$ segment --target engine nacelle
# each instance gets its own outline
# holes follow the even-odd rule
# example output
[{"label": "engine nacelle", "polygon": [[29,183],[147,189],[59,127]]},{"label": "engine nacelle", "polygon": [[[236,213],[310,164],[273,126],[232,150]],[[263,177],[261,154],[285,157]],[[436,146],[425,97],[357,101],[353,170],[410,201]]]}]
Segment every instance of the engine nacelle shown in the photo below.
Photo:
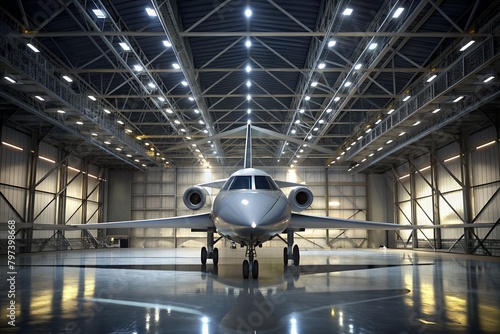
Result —
[{"label": "engine nacelle", "polygon": [[292,211],[296,212],[300,212],[308,208],[312,204],[314,196],[310,190],[306,187],[299,186],[291,190],[289,194],[288,198]]},{"label": "engine nacelle", "polygon": [[192,210],[199,210],[207,204],[207,200],[209,199],[209,195],[208,191],[204,188],[199,186],[194,186],[189,188],[184,192],[183,197],[183,201],[186,207]]}]

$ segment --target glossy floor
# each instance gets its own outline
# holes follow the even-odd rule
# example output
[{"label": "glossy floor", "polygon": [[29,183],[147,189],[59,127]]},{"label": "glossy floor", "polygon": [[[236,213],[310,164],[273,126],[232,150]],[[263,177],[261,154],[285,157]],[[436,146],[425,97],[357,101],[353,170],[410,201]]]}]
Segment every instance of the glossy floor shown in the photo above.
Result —
[{"label": "glossy floor", "polygon": [[[302,251],[300,267],[283,267],[280,249],[257,249],[261,275],[258,280],[241,278],[242,250],[224,249],[220,251],[220,263],[216,268],[211,264],[199,265],[199,249],[111,249],[42,253],[17,256],[15,327],[8,326],[10,301],[8,293],[12,283],[2,278],[0,299],[1,317],[0,332],[47,333],[333,333],[498,333],[500,326],[500,258],[475,257],[462,255],[392,250],[360,250]],[[2,265],[6,269],[7,258],[2,256]]]}]

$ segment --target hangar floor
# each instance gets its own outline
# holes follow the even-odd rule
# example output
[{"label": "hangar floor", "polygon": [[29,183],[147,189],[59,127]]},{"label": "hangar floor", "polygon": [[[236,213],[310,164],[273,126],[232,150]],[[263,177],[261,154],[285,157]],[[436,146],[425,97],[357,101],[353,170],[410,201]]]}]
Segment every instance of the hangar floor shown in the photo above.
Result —
[{"label": "hangar floor", "polygon": [[[244,254],[243,250],[224,249],[220,251],[220,262],[216,269],[212,264],[199,265],[199,249],[110,249],[27,254],[18,255],[16,262],[17,272],[15,284],[16,317],[15,328],[7,325],[9,301],[7,294],[9,283],[2,279],[0,296],[1,318],[0,331],[30,333],[319,333],[497,333],[500,326],[500,258],[473,257],[464,255],[396,250],[301,251],[301,266],[283,268],[280,249],[258,248],[260,275],[258,280],[242,280],[241,265]],[[2,265],[6,268],[7,259],[2,255]]]}]

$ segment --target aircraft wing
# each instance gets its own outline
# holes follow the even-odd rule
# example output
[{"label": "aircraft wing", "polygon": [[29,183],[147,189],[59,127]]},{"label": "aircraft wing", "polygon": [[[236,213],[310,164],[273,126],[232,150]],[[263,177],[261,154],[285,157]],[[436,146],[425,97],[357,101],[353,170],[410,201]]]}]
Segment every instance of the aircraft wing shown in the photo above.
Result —
[{"label": "aircraft wing", "polygon": [[217,180],[200,184],[197,185],[199,186],[211,188],[222,188],[222,187],[225,183],[228,180],[226,179],[220,179],[222,180]]},{"label": "aircraft wing", "polygon": [[292,182],[284,181],[274,180],[277,185],[281,188],[292,187],[302,186],[306,186],[305,184]]},{"label": "aircraft wing", "polygon": [[495,223],[466,224],[433,225],[404,225],[388,223],[349,219],[307,215],[295,213],[293,213],[289,224],[289,228],[296,230],[307,228],[343,229],[354,229],[377,230],[401,230],[430,229],[447,228],[490,228],[495,226]]},{"label": "aircraft wing", "polygon": [[[208,228],[213,228],[214,224],[209,213],[203,213],[205,214],[190,215],[175,217],[153,219],[112,222],[92,224],[66,225],[38,224],[34,224],[16,223],[16,229],[29,227],[33,226],[33,230],[65,230],[100,229],[123,228],[187,228],[199,230],[205,230]],[[7,224],[4,223],[0,225],[0,230],[7,229]]]}]

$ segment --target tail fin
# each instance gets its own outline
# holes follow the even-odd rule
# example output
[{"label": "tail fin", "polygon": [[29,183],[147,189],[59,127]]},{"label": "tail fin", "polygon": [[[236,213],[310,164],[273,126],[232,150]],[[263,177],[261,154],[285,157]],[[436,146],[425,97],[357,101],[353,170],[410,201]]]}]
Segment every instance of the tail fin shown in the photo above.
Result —
[{"label": "tail fin", "polygon": [[253,168],[252,159],[252,146],[251,129],[251,125],[249,124],[247,125],[246,134],[245,154],[244,161],[244,168]]}]

